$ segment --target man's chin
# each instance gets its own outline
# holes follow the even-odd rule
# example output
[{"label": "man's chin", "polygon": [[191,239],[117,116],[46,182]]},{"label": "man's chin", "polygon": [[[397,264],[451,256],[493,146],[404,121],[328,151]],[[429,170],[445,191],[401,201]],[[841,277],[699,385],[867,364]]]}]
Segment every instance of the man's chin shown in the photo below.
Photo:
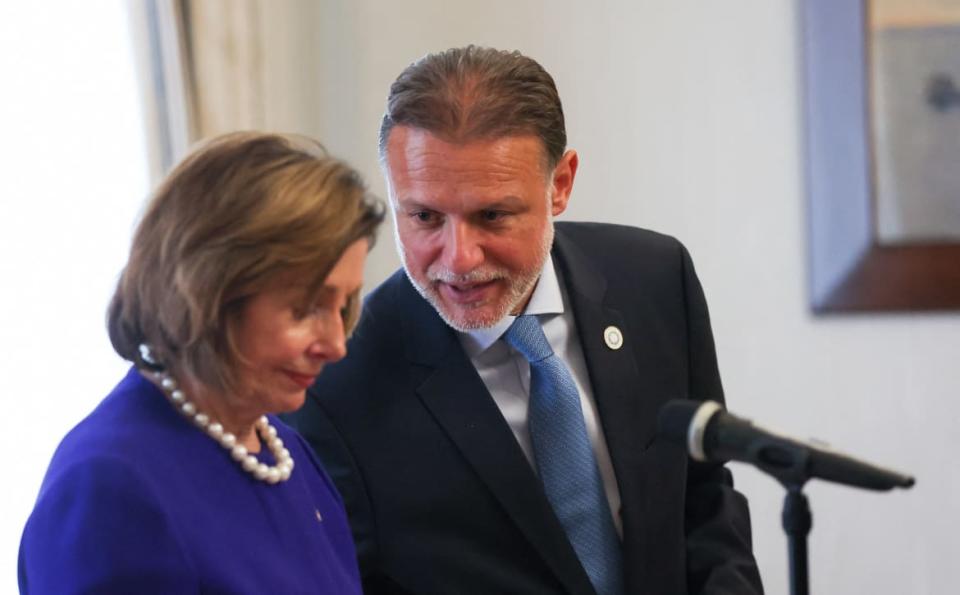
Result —
[{"label": "man's chin", "polygon": [[404,270],[410,282],[421,296],[428,302],[447,325],[460,332],[468,332],[493,327],[503,319],[511,310],[512,306],[500,302],[510,301],[511,292],[507,290],[506,295],[486,296],[488,298],[474,303],[452,303],[444,297],[435,282],[421,283],[405,265]]},{"label": "man's chin", "polygon": [[466,332],[493,327],[503,319],[506,314],[506,308],[496,308],[489,305],[470,307],[462,307],[451,308],[442,302],[433,304],[436,311],[446,323],[457,331]]}]

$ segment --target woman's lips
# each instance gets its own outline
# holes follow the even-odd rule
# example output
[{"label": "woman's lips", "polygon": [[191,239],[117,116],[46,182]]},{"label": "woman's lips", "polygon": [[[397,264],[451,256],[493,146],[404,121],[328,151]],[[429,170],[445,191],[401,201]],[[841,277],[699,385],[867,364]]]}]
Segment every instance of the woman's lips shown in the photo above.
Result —
[{"label": "woman's lips", "polygon": [[309,388],[315,381],[317,374],[311,375],[294,372],[287,370],[283,370],[284,374],[292,380],[297,385],[304,389]]}]

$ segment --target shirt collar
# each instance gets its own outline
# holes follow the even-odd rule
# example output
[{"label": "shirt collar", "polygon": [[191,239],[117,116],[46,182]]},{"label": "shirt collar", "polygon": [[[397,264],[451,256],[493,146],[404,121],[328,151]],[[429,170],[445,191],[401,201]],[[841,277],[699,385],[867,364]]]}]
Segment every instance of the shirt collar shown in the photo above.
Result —
[{"label": "shirt collar", "polygon": [[[552,259],[549,255],[545,260],[541,273],[523,315],[563,314],[564,310],[563,300],[559,280]],[[460,340],[466,351],[468,356],[472,358],[484,352],[502,336],[517,317],[509,314],[491,327],[462,332],[458,332]]]}]

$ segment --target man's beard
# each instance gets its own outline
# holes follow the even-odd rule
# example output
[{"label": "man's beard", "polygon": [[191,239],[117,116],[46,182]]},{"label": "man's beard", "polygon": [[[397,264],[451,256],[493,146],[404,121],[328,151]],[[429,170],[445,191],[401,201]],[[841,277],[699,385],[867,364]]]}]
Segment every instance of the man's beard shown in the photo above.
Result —
[{"label": "man's beard", "polygon": [[[397,246],[406,275],[418,292],[434,309],[449,326],[461,332],[493,327],[509,314],[514,313],[532,292],[539,278],[545,262],[549,257],[554,237],[553,217],[547,219],[537,260],[534,265],[511,276],[506,268],[490,265],[483,265],[464,274],[455,274],[439,265],[432,265],[426,270],[427,284],[422,284],[411,272],[405,250],[399,238],[399,234],[395,234]],[[438,283],[457,284],[473,284],[505,280],[507,284],[507,289],[491,312],[482,316],[470,316],[472,307],[477,309],[488,304],[482,303],[461,306],[467,312],[459,313],[445,311],[445,304],[438,290]]]}]

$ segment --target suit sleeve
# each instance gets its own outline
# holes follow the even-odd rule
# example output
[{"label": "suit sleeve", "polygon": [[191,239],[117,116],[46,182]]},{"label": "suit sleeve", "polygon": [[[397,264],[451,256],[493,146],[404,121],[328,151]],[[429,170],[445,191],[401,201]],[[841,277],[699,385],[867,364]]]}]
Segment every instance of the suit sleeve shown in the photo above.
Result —
[{"label": "suit sleeve", "polygon": [[[750,521],[746,498],[733,488],[732,474],[723,465],[691,462],[688,469],[688,482],[685,512],[688,586],[690,593],[717,595],[759,594],[763,591],[758,569],[752,553]],[[702,289],[687,250],[682,250],[684,293],[686,303],[690,384],[689,394],[700,399],[724,400],[707,306]]]},{"label": "suit sleeve", "polygon": [[161,505],[132,469],[122,462],[104,458],[70,466],[45,484],[25,528],[19,552],[18,575],[20,590],[23,594],[66,593],[185,593],[197,590],[197,580]]}]

